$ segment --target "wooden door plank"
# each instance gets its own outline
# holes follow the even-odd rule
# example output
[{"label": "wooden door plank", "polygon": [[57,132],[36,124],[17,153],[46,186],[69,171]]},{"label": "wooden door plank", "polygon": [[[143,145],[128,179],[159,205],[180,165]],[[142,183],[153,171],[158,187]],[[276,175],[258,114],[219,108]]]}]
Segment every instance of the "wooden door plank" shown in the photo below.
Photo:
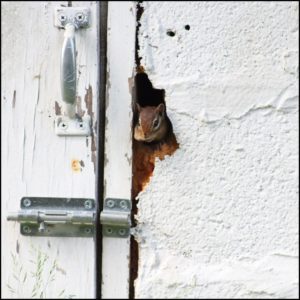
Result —
[{"label": "wooden door plank", "polygon": [[[134,67],[135,41],[135,11],[134,2],[109,2],[108,9],[108,23],[107,50],[108,70],[107,85],[108,89],[106,111],[106,133],[105,153],[106,163],[104,172],[105,184],[105,197],[131,199],[131,164],[132,148],[131,131],[132,113],[131,104],[132,98],[130,92],[128,80],[133,76]],[[130,238],[121,239],[103,237],[103,244],[102,269],[102,298],[128,298],[129,294],[129,252]]]}]

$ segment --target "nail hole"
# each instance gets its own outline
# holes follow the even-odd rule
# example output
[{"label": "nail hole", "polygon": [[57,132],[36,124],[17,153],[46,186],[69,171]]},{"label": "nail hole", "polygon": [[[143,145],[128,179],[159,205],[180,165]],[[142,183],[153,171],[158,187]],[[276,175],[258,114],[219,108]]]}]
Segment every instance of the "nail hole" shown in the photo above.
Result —
[{"label": "nail hole", "polygon": [[167,35],[172,37],[175,36],[175,32],[171,30],[168,30],[167,33]]},{"label": "nail hole", "polygon": [[185,25],[185,29],[188,30],[190,30],[190,25]]}]

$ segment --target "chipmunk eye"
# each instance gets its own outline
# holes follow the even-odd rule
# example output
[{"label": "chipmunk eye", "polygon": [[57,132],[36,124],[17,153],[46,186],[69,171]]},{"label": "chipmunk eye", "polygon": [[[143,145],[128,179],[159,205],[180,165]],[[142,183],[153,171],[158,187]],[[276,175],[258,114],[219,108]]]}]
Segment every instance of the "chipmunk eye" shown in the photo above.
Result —
[{"label": "chipmunk eye", "polygon": [[159,123],[158,119],[157,119],[153,122],[153,126],[154,128],[158,127]]}]

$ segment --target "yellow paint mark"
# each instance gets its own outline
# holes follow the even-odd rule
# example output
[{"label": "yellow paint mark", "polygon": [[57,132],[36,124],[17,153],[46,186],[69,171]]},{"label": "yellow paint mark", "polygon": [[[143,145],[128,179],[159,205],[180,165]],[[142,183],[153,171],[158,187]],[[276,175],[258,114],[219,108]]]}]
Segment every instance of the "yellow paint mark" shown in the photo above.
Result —
[{"label": "yellow paint mark", "polygon": [[81,164],[80,165],[80,160],[74,159],[73,159],[71,163],[72,171],[74,172],[78,172],[82,171]]}]

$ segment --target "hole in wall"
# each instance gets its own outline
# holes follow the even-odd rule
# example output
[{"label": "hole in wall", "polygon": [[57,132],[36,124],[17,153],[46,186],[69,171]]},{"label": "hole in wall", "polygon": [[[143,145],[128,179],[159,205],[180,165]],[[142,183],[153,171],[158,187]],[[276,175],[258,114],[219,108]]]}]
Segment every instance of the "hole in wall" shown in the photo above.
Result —
[{"label": "hole in wall", "polygon": [[176,33],[175,32],[171,30],[167,30],[166,34],[169,36],[174,37]]},{"label": "hole in wall", "polygon": [[184,25],[186,26],[184,27],[186,30],[190,30],[190,25],[186,24],[188,25]]},{"label": "hole in wall", "polygon": [[144,189],[150,180],[154,170],[156,157],[163,160],[166,155],[171,155],[178,149],[179,145],[173,132],[173,126],[167,114],[167,109],[165,101],[165,90],[153,88],[152,84],[142,67],[139,67],[135,79],[133,95],[135,95],[134,108],[133,133],[133,169],[132,192],[132,199],[136,199],[140,191]]}]

